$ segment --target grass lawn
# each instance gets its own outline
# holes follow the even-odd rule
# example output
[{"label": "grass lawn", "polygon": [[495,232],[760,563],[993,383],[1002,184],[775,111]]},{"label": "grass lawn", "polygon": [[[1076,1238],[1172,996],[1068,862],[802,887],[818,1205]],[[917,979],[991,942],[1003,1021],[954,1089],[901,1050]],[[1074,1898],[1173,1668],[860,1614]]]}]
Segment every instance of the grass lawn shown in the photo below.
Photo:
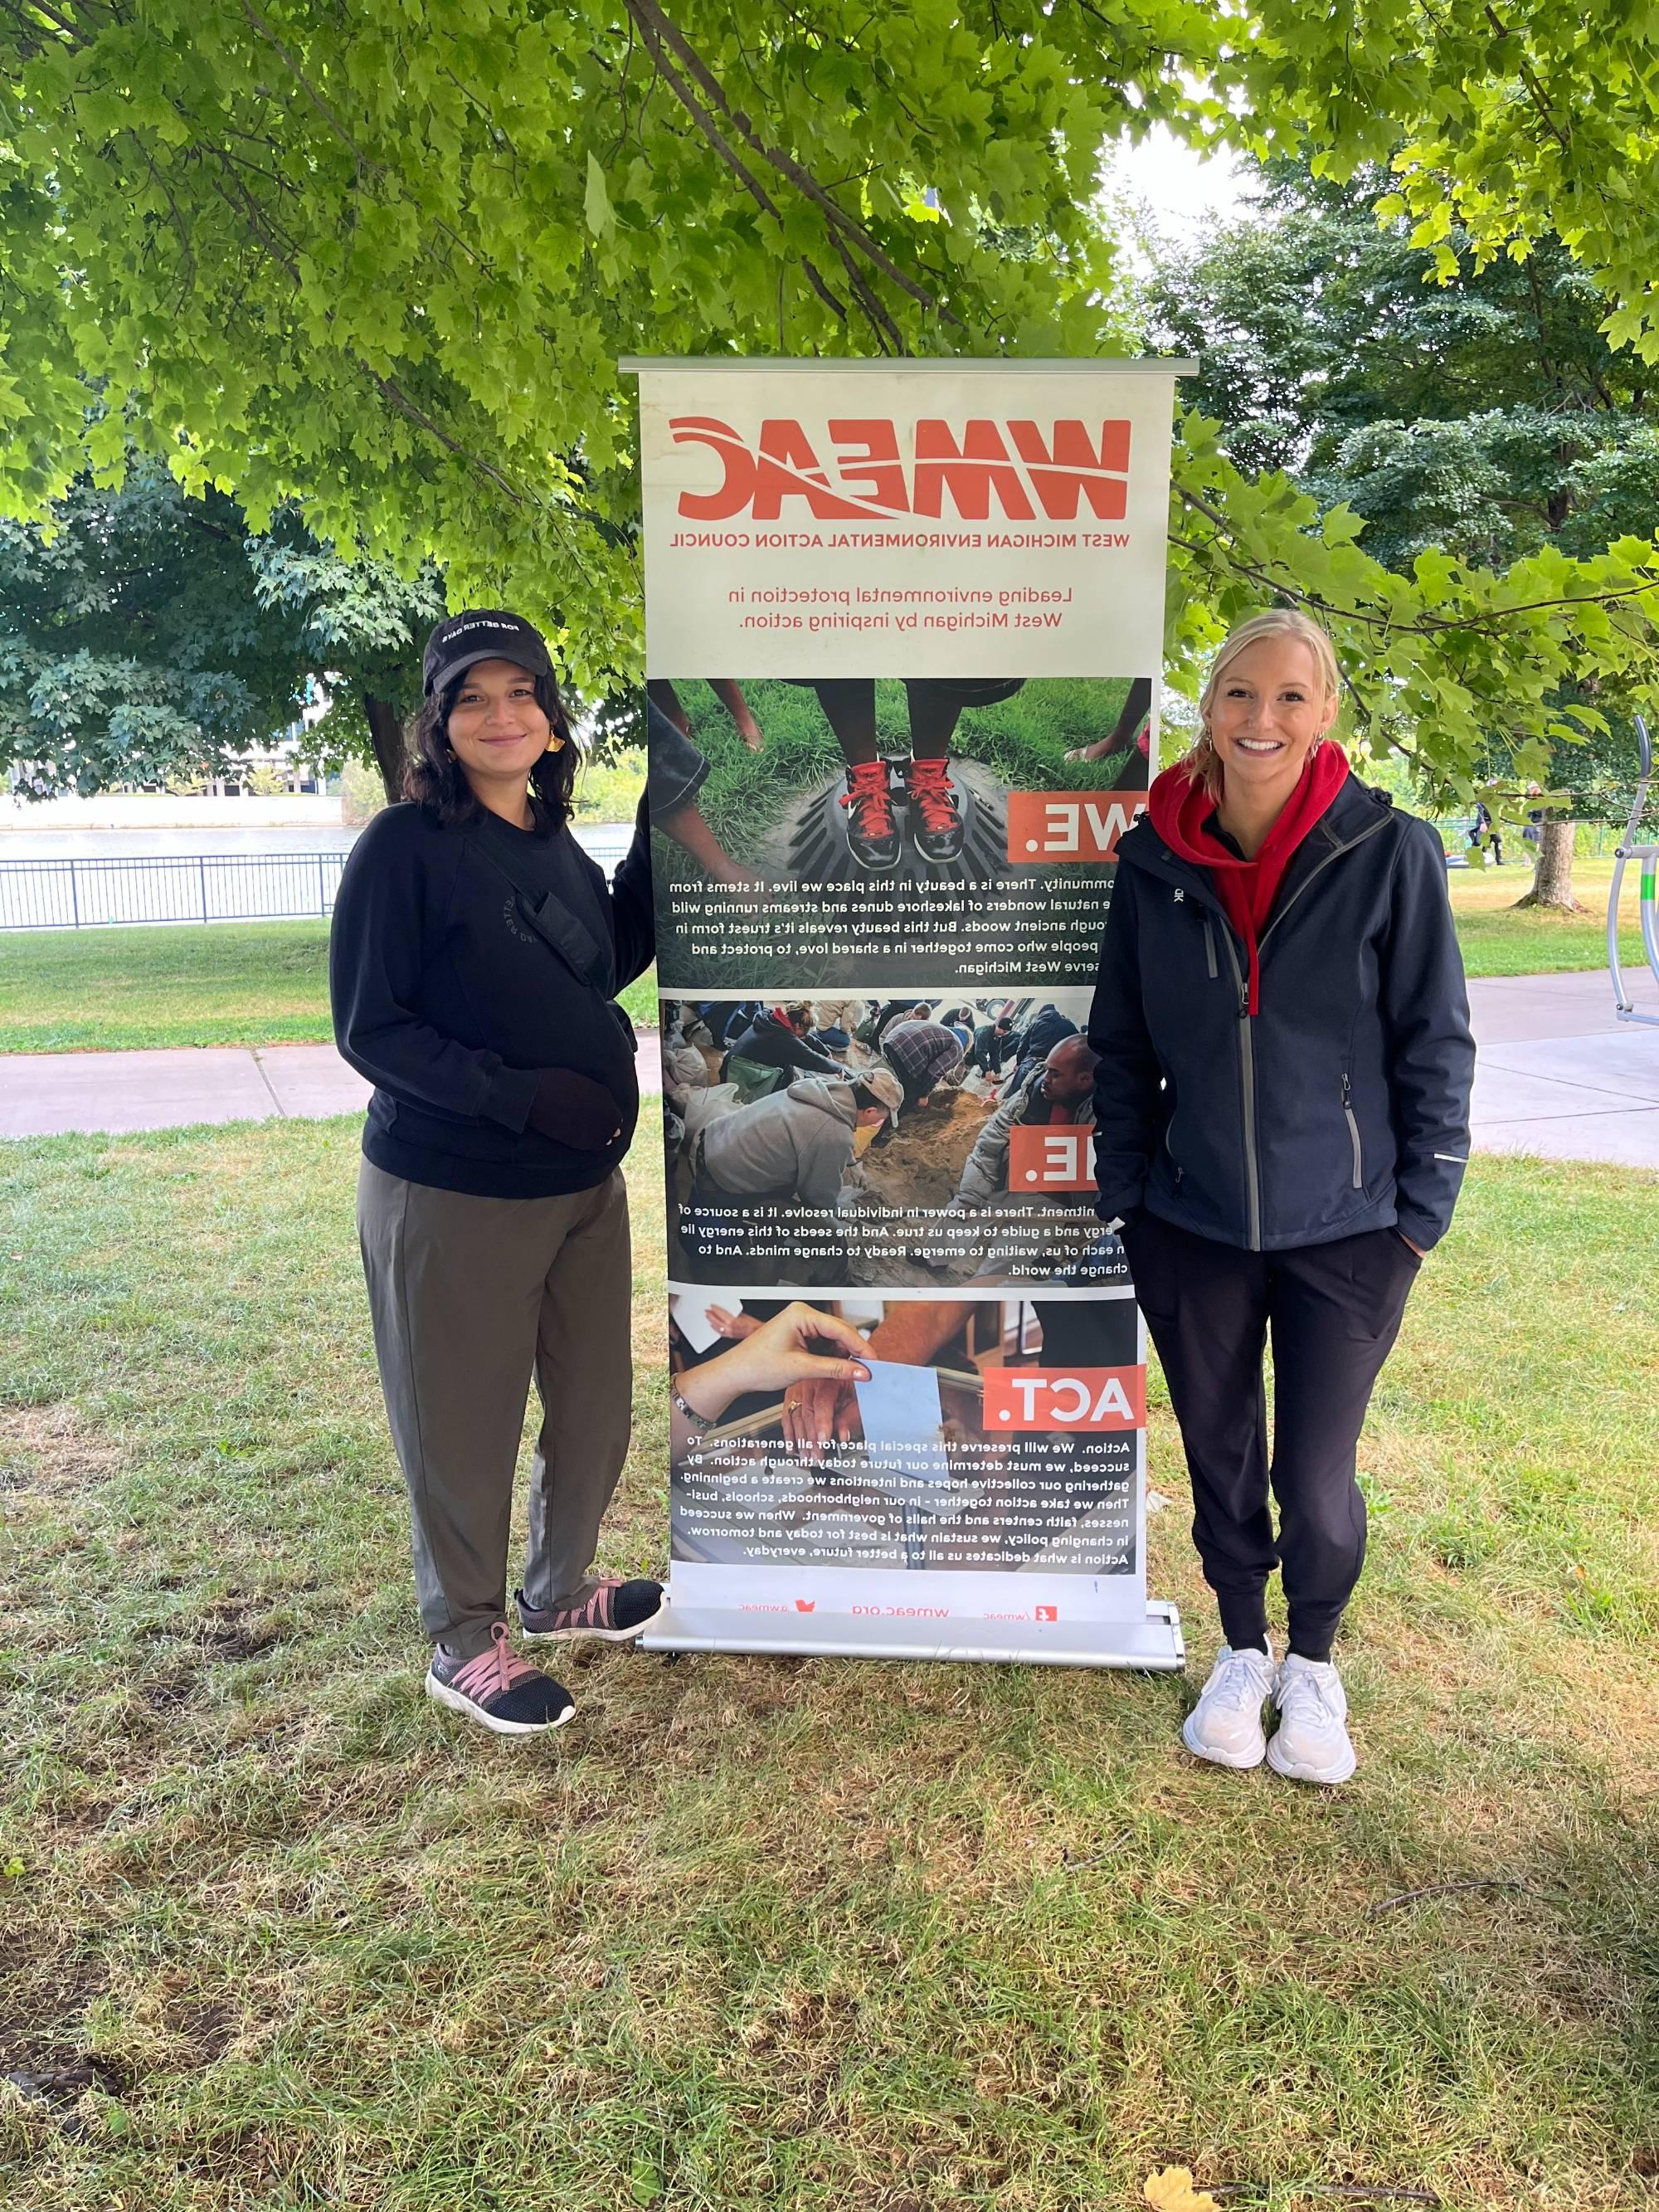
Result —
[{"label": "grass lawn", "polygon": [[[1425,1269],[1362,1449],[1375,1535],[1345,1659],[1363,1762],[1352,1785],[1328,1796],[1195,1765],[1176,1737],[1189,1683],[1084,1672],[596,1654],[567,1669],[581,1710],[558,1737],[527,1747],[480,1736],[423,1698],[401,1489],[382,1427],[351,1224],[355,1121],[0,1146],[0,2073],[48,2077],[36,2096],[0,2085],[0,2197],[13,2212],[604,2212],[659,2203],[668,2212],[1128,2212],[1151,2170],[1187,2163],[1230,2209],[1434,2200],[1460,2209],[1659,2207],[1659,1578],[1653,1179],[1630,1171],[1480,1160],[1453,1237]],[[664,1539],[660,1207],[644,1156],[638,1170],[640,1430],[604,1557],[617,1571],[659,1570]],[[1200,1668],[1215,1639],[1189,1552],[1175,1440],[1154,1385],[1152,1589],[1181,1601]]]},{"label": "grass lawn", "polygon": [[[325,1042],[331,1034],[327,1006],[325,922],[295,921],[17,933],[0,937],[0,1054]],[[1531,880],[1526,866],[1451,872],[1451,894],[1468,974],[1478,976],[1597,969],[1605,964],[1604,915],[1613,860],[1587,856],[1576,863],[1575,882],[1591,913],[1570,919],[1511,909]],[[1627,874],[1622,955],[1639,988],[1646,969],[1635,922],[1636,878]],[[639,1025],[654,1026],[658,1016],[654,970],[626,988],[622,1000]]]},{"label": "grass lawn", "polygon": [[[327,988],[327,923],[318,920],[17,933],[0,937],[0,1052],[53,1053],[82,1050],[275,1044],[328,1041],[331,1036]],[[622,999],[637,1024],[656,1024],[655,971],[629,986]]]},{"label": "grass lawn", "polygon": [[[1473,977],[1605,969],[1607,906],[1613,864],[1612,855],[1579,857],[1574,863],[1574,892],[1589,911],[1570,917],[1533,908],[1515,911],[1516,902],[1531,888],[1530,848],[1519,848],[1529,854],[1525,863],[1448,872],[1451,898],[1468,973]],[[1639,987],[1647,974],[1638,926],[1638,870],[1627,866],[1621,897],[1620,959]]]}]

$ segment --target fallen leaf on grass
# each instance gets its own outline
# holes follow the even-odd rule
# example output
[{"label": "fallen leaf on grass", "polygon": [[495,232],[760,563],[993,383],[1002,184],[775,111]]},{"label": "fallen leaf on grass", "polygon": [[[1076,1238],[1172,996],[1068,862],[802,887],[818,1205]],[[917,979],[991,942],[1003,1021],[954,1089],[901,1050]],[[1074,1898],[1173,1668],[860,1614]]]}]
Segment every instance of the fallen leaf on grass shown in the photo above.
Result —
[{"label": "fallen leaf on grass", "polygon": [[1159,2170],[1148,2176],[1142,2188],[1146,2203],[1158,2212],[1220,2212],[1214,2198],[1208,2191],[1196,2190],[1190,2170],[1179,2166]]}]

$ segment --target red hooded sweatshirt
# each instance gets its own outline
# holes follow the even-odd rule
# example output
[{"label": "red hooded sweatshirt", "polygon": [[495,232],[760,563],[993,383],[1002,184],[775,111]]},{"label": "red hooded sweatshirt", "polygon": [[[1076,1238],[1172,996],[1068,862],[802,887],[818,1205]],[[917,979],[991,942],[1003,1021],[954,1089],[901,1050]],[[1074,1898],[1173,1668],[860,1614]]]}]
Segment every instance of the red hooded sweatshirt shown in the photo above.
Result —
[{"label": "red hooded sweatshirt", "polygon": [[1215,802],[1202,782],[1191,781],[1179,767],[1165,770],[1153,781],[1147,808],[1154,828],[1176,855],[1210,870],[1223,908],[1247,948],[1249,960],[1248,1012],[1258,1013],[1260,981],[1258,941],[1290,861],[1301,843],[1329,809],[1351,772],[1340,747],[1325,743],[1313,751],[1301,778],[1254,861],[1237,859],[1205,826],[1215,811]]}]

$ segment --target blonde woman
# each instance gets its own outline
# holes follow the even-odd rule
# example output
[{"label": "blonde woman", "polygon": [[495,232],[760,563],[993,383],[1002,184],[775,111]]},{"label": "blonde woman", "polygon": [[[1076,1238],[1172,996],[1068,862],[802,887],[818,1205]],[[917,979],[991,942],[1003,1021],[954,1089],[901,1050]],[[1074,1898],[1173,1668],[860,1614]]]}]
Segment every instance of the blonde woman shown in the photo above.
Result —
[{"label": "blonde woman", "polygon": [[[1449,1226],[1467,1161],[1474,1048],[1438,836],[1353,777],[1334,738],[1340,679],[1329,638],[1301,614],[1273,610],[1241,624],[1218,651],[1201,697],[1199,744],[1152,784],[1147,817],[1124,836],[1088,1036],[1096,1053],[1097,1174],[1102,1218],[1117,1219],[1147,1325],[1163,1363],[1192,1479],[1194,1538],[1225,1640],[1182,1735],[1194,1754],[1237,1769],[1267,1763],[1298,1781],[1339,1784],[1356,1765],[1332,1644],[1364,1562],[1366,1513],[1355,1478],[1357,1438],[1419,1265]],[[1275,1565],[1288,1603],[1289,1650],[1275,1668],[1264,1599]],[[1263,1362],[1271,1336],[1275,1377],[1271,1462]],[[1261,1716],[1271,1703],[1279,1718],[1270,1740]]]}]

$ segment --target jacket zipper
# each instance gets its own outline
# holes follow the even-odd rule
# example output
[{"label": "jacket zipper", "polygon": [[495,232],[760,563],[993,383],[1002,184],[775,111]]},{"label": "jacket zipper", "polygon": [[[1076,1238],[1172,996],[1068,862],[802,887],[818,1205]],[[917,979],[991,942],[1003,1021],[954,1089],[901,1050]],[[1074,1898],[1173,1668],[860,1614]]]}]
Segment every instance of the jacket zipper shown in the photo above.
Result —
[{"label": "jacket zipper", "polygon": [[1210,980],[1216,980],[1218,973],[1216,953],[1214,929],[1211,918],[1206,915],[1204,918],[1204,929],[1206,943],[1207,974]]},{"label": "jacket zipper", "polygon": [[1253,1030],[1253,1018],[1249,1015],[1248,987],[1241,970],[1231,930],[1224,937],[1237,994],[1239,1017],[1240,1068],[1246,1175],[1248,1249],[1261,1249],[1261,1210],[1256,1122]]},{"label": "jacket zipper", "polygon": [[[1253,1019],[1249,1012],[1249,991],[1239,963],[1231,928],[1223,933],[1238,999],[1241,1086],[1246,1176],[1248,1248],[1252,1250],[1261,1250],[1261,1210],[1258,1141],[1256,1126]],[[1257,940],[1258,962],[1267,937],[1322,870],[1387,826],[1393,817],[1390,811],[1355,837],[1335,848],[1304,878]],[[1361,1165],[1358,1128],[1348,1111],[1355,1148],[1357,1176]],[[1206,932],[1212,927],[1206,915]]]},{"label": "jacket zipper", "polygon": [[1364,1189],[1364,1167],[1361,1139],[1356,1118],[1352,1109],[1350,1077],[1346,1070],[1342,1077],[1343,1114],[1347,1123],[1352,1147],[1352,1187],[1357,1189]]},{"label": "jacket zipper", "polygon": [[1258,940],[1258,960],[1267,939],[1311,884],[1325,868],[1387,826],[1393,817],[1391,811],[1355,837],[1337,847],[1312,868],[1272,919]]}]

